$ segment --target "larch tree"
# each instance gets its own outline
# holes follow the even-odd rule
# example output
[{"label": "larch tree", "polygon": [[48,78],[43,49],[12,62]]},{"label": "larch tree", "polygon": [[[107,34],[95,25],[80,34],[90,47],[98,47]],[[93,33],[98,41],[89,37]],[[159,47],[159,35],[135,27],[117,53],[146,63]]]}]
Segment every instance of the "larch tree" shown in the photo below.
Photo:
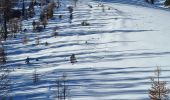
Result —
[{"label": "larch tree", "polygon": [[155,76],[153,77],[151,77],[151,88],[149,90],[149,96],[151,100],[168,100],[169,88],[165,85],[167,85],[165,81],[161,81],[160,78],[161,70],[158,66],[157,69],[153,72],[155,72]]}]

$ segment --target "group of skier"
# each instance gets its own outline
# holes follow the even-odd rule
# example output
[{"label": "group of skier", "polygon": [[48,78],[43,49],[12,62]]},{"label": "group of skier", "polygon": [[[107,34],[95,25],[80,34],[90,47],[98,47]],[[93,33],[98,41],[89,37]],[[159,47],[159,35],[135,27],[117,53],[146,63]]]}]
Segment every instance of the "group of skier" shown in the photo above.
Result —
[{"label": "group of skier", "polygon": [[[71,64],[73,64],[77,62],[77,60],[75,56],[75,54],[73,54],[71,55],[69,60]],[[26,65],[27,64],[30,64],[30,57],[27,57],[25,60]],[[39,61],[38,57],[37,59],[36,57],[36,61]]]}]

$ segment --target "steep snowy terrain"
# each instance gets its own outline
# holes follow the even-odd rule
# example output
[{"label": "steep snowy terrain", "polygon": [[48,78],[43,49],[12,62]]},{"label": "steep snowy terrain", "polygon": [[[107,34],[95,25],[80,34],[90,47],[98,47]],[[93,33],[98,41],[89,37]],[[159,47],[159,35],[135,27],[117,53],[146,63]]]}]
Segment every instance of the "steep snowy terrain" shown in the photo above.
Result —
[{"label": "steep snowy terrain", "polygon": [[[149,99],[148,94],[148,90],[150,87],[150,77],[154,75],[153,71],[157,65],[162,67],[162,80],[167,81],[169,87],[170,85],[170,75],[168,74],[170,71],[170,49],[169,45],[170,31],[170,19],[169,21],[170,12],[168,11],[153,7],[147,7],[128,4],[123,2],[124,0],[116,0],[120,2],[104,2],[88,0],[89,1],[79,1],[77,6],[74,11],[72,23],[71,24],[68,18],[69,14],[66,5],[72,5],[69,1],[63,0],[62,8],[55,10],[56,19],[50,20],[46,29],[42,32],[38,33],[32,32],[32,23],[33,19],[38,20],[39,17],[23,21],[24,27],[28,29],[28,32],[19,34],[18,33],[17,38],[5,41],[5,45],[8,56],[8,61],[7,66],[14,70],[10,74],[12,85],[12,94],[15,100],[55,100],[56,88],[56,80],[65,73],[67,76],[67,83],[70,93],[71,99],[74,100],[145,100]],[[36,85],[32,81],[32,75],[35,69],[39,75],[39,81]],[[75,54],[78,62],[72,65],[69,60],[71,54]],[[59,34],[56,38],[51,36],[52,30],[57,25]],[[22,37],[26,34],[29,38],[28,44],[22,44]],[[90,24],[90,26],[81,26],[81,21],[87,20]],[[38,45],[35,45],[35,38],[39,37],[42,44]],[[31,59],[30,64],[25,64],[25,59],[29,56]],[[57,15],[62,14],[64,15],[63,20],[59,20]],[[100,2],[105,4],[104,11],[103,11],[102,7],[98,6]],[[44,42],[49,42],[48,46],[43,45]],[[92,9],[87,5],[93,5]],[[39,61],[35,61],[38,57]]]}]

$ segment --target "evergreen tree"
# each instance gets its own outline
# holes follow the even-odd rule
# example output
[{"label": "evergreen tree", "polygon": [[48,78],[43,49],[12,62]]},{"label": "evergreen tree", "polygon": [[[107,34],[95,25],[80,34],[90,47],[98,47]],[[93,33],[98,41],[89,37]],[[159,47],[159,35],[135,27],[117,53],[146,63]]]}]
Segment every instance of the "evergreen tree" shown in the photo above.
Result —
[{"label": "evergreen tree", "polygon": [[165,6],[170,6],[170,0],[166,0],[164,3]]}]

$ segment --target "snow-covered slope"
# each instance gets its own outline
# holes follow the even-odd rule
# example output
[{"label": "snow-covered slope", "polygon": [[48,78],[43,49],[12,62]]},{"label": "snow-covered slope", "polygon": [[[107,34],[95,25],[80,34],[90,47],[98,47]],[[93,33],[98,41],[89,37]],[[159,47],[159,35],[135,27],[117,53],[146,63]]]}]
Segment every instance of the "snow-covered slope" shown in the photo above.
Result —
[{"label": "snow-covered slope", "polygon": [[[104,2],[108,2],[117,3],[126,4],[137,5],[150,7],[154,8],[153,7],[165,8],[164,4],[165,0],[156,0],[154,1],[154,5],[149,3],[146,3],[145,0],[96,0],[94,1],[98,1],[102,2],[100,1]],[[150,1],[151,0],[149,0],[149,1]]]},{"label": "snow-covered slope", "polygon": [[[170,19],[169,21],[170,12],[168,11],[158,9],[120,3],[104,2],[105,8],[103,13],[102,7],[97,6],[102,2],[87,0],[89,1],[80,0],[74,12],[72,22],[71,24],[68,18],[69,15],[66,6],[72,4],[68,1],[63,0],[63,7],[55,11],[55,16],[62,14],[64,15],[64,20],[59,20],[56,16],[56,20],[49,20],[49,24],[44,32],[36,33],[32,32],[32,18],[23,22],[24,26],[29,30],[25,34],[30,38],[28,44],[22,44],[22,38],[24,33],[18,34],[17,38],[5,41],[5,45],[8,56],[8,61],[7,65],[14,70],[10,73],[12,85],[12,94],[15,100],[54,100],[56,92],[55,89],[56,80],[65,73],[68,80],[67,84],[70,90],[70,95],[72,100],[148,100],[148,90],[150,87],[150,76],[154,75],[153,71],[158,64],[162,69],[162,80],[167,81],[170,87],[170,75],[168,74],[170,70],[170,49],[169,45],[170,31]],[[40,79],[36,86],[32,81],[32,75],[35,69],[36,69]],[[55,26],[59,26],[59,36],[55,38],[51,36],[52,30]],[[74,53],[75,54],[78,62],[73,65],[69,62],[69,56]],[[38,35],[40,39],[41,45],[35,46],[35,39]],[[81,26],[82,20],[87,20],[90,24],[90,26]],[[25,59],[29,56],[31,59],[30,64],[25,64]],[[46,41],[50,44],[47,46],[43,45]],[[93,8],[89,8],[89,4],[93,6]],[[38,57],[39,61],[34,60]],[[39,19],[37,17],[33,19]]]}]

